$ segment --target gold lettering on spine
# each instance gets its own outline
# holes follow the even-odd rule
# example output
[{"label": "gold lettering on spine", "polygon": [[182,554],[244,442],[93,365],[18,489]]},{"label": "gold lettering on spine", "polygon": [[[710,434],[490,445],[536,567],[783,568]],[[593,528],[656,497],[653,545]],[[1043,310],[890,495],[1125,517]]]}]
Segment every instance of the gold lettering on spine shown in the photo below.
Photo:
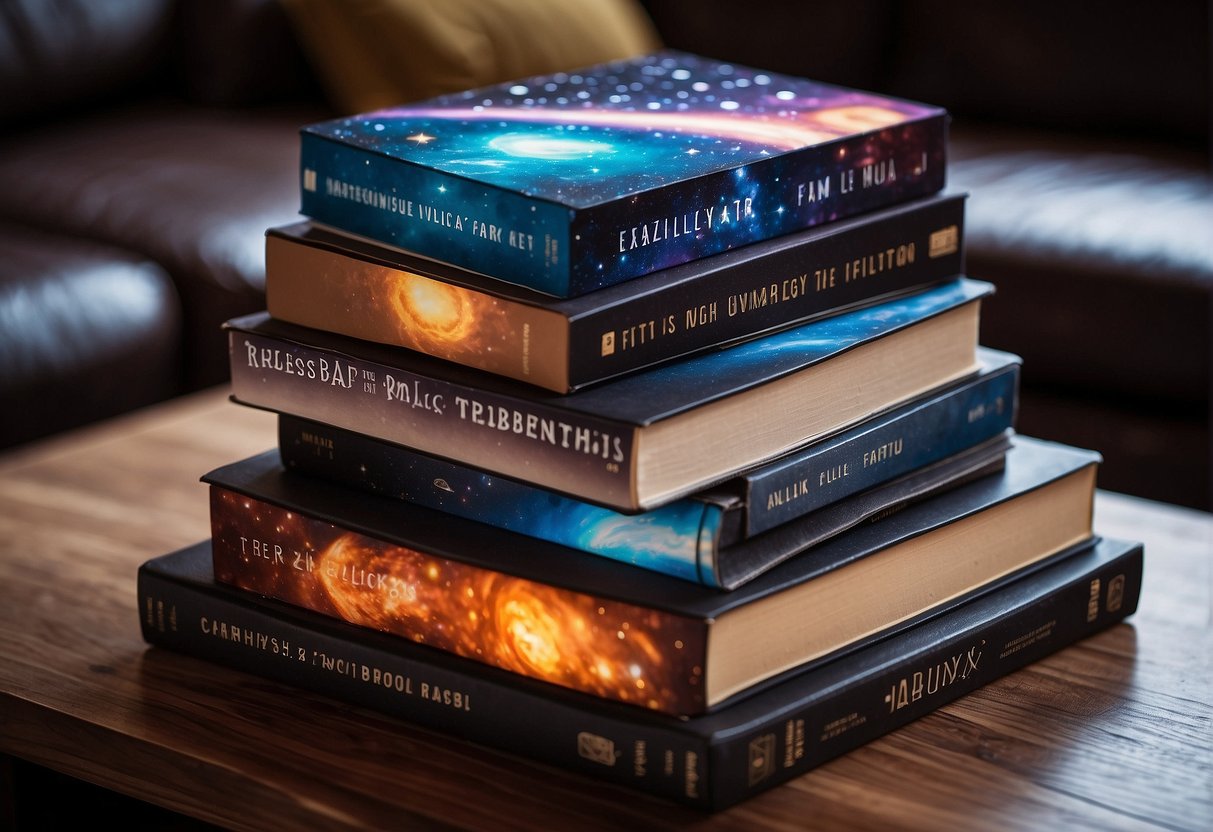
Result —
[{"label": "gold lettering on spine", "polygon": [[984,640],[964,651],[935,663],[926,669],[916,671],[891,683],[883,699],[890,714],[917,701],[935,694],[960,680],[964,680],[977,671],[983,652],[981,648],[986,644]]},{"label": "gold lettering on spine", "polygon": [[685,779],[684,783],[685,795],[690,798],[697,798],[699,795],[698,753],[691,751],[685,752],[684,763],[684,773]]},{"label": "gold lettering on spine", "polygon": [[960,238],[958,226],[953,225],[930,233],[928,244],[928,258],[936,258],[953,254],[958,251]]},{"label": "gold lettering on spine", "polygon": [[618,755],[614,742],[608,738],[588,732],[580,732],[577,736],[577,748],[579,756],[592,762],[608,766],[614,766]]}]

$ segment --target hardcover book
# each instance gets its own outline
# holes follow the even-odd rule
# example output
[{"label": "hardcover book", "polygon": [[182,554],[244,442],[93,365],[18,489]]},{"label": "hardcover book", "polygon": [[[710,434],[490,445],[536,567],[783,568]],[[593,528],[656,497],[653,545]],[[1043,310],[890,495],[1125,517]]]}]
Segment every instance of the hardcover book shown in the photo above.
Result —
[{"label": "hardcover book", "polygon": [[305,126],[301,131],[301,213],[323,223],[556,296],[573,296],[729,249],[939,191],[944,185],[947,114],[942,108],[717,61],[677,51],[664,51],[571,72],[529,78]]},{"label": "hardcover book", "polygon": [[1003,433],[1014,426],[1020,361],[1016,356],[983,348],[981,374],[742,475],[714,488],[635,515],[624,513],[328,425],[287,415],[279,416],[279,451],[286,468],[402,500],[720,588],[732,589],[783,560],[852,526],[1001,466],[1005,447]]},{"label": "hardcover book", "polygon": [[558,299],[307,222],[269,229],[266,244],[266,288],[268,311],[274,318],[376,342],[398,345],[562,393],[701,350],[956,277],[963,271],[963,195],[937,195],[736,249],[575,298]]},{"label": "hardcover book", "polygon": [[963,598],[973,596],[1092,537],[1091,516],[1098,454],[1016,436],[1002,470],[829,540],[727,593],[482,524],[452,521],[450,515],[284,471],[275,450],[217,469],[202,477],[210,487],[214,570],[219,581],[544,681],[676,716],[712,710],[804,665],[853,649],[876,634],[888,634]]},{"label": "hardcover book", "polygon": [[993,291],[989,283],[960,279],[912,295],[813,322],[561,395],[417,353],[283,322],[261,313],[228,322],[232,394],[236,402],[326,423],[625,511],[651,508],[689,494],[976,372],[980,300]]},{"label": "hardcover book", "polygon": [[[1102,539],[1004,586],[891,637],[787,679],[754,696],[711,714],[679,719],[560,688],[245,592],[212,579],[210,542],[148,561],[138,571],[138,601],[143,637],[149,643],[400,718],[458,738],[702,809],[723,809],[800,776],[823,763],[890,732],[998,678],[1113,625],[1135,612],[1141,587],[1143,551],[1140,543]],[[237,696],[275,696],[277,689],[242,684]]]}]

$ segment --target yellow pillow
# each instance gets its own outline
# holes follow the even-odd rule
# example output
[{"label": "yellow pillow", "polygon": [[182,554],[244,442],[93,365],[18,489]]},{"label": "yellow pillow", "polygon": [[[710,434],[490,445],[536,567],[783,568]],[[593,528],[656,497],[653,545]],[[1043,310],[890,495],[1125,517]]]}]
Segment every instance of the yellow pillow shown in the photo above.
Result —
[{"label": "yellow pillow", "polygon": [[301,44],[334,104],[351,114],[537,74],[570,70],[602,61],[630,57],[660,47],[660,40],[649,17],[636,0],[282,0]]}]

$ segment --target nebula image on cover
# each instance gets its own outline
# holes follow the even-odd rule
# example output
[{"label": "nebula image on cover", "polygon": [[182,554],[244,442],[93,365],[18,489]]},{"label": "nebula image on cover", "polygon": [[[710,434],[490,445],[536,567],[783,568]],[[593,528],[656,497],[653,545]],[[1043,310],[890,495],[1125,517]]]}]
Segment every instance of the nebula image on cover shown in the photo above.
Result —
[{"label": "nebula image on cover", "polygon": [[595,73],[563,73],[445,96],[421,103],[373,111],[312,127],[317,133],[466,178],[576,206],[586,206],[672,182],[741,165],[844,136],[873,131],[936,113],[938,108],[793,77],[680,54],[616,62]]},{"label": "nebula image on cover", "polygon": [[357,533],[226,489],[211,487],[211,513],[215,575],[219,581],[500,668],[595,695],[669,713],[690,713],[703,707],[703,669],[697,662],[703,654],[700,625],[692,620],[555,587],[439,557]]},{"label": "nebula image on cover", "polygon": [[518,353],[522,335],[508,312],[508,304],[487,293],[468,289],[427,276],[407,271],[370,268],[355,259],[334,258],[326,261],[325,279],[343,299],[345,315],[354,320],[361,318],[386,321],[381,338],[410,348],[458,361],[465,361],[488,352],[510,356]]},{"label": "nebula image on cover", "polygon": [[[338,470],[341,480],[356,483],[372,491],[462,517],[589,552],[691,581],[714,583],[713,562],[700,556],[701,547],[710,553],[722,523],[720,508],[696,499],[682,499],[647,512],[630,515],[467,466],[463,466],[397,446],[388,448],[355,432],[336,436],[323,424],[308,422],[299,424],[309,434],[329,437],[336,450],[321,469]],[[312,450],[293,432],[280,440],[303,450],[291,464],[308,471]]]},{"label": "nebula image on cover", "polygon": [[[429,256],[499,277],[563,296],[562,285],[548,270],[576,275],[574,295],[711,254],[938,190],[943,185],[944,139],[941,108],[674,52],[663,52],[574,72],[558,73],[308,125],[305,135],[322,141],[305,144],[303,167],[334,180],[414,204],[408,217],[368,207],[349,195],[316,204],[326,221]],[[857,185],[865,170],[877,180],[875,188]],[[486,238],[487,228],[505,236],[495,242]],[[502,199],[505,194],[524,194],[526,201]]]}]

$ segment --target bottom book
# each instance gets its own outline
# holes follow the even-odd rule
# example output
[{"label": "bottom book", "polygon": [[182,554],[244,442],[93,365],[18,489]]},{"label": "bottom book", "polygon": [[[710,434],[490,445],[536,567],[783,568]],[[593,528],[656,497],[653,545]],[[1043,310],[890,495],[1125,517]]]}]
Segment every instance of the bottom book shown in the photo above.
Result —
[{"label": "bottom book", "polygon": [[138,573],[138,602],[145,641],[406,719],[431,729],[708,810],[720,810],[786,781],[909,722],[997,678],[1124,619],[1137,609],[1144,552],[1141,543],[1099,539],[1054,563],[915,627],[791,678],[734,705],[706,715],[681,719],[571,691],[217,583],[213,576],[209,541],[145,562]]}]

